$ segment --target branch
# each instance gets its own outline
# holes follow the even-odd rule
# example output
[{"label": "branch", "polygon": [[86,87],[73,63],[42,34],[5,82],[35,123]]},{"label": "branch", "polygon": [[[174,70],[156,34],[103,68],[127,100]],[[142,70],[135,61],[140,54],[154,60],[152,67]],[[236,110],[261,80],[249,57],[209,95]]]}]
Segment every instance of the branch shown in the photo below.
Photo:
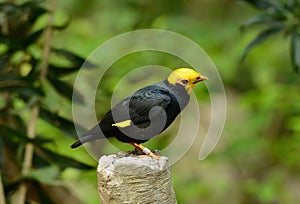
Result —
[{"label": "branch", "polygon": [[2,179],[1,170],[0,171],[0,203],[2,204],[6,204],[5,197],[5,193],[4,192]]}]

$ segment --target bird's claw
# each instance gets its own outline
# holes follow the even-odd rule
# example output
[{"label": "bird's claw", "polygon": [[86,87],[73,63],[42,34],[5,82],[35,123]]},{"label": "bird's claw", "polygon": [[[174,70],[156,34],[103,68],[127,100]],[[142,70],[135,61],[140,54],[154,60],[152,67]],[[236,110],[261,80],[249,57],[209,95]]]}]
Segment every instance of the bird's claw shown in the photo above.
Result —
[{"label": "bird's claw", "polygon": [[149,157],[154,158],[152,159],[160,160],[160,156],[156,155],[155,154],[151,152],[150,154],[139,155],[138,157],[142,158]]},{"label": "bird's claw", "polygon": [[156,155],[152,152],[151,152],[146,155],[154,159],[159,160],[160,160],[160,156]]},{"label": "bird's claw", "polygon": [[143,150],[141,151],[147,155],[140,155],[139,157],[149,156],[150,157],[157,160],[160,160],[160,156],[154,154],[152,151],[140,144],[134,143],[128,143],[130,144],[136,148],[137,149]]}]

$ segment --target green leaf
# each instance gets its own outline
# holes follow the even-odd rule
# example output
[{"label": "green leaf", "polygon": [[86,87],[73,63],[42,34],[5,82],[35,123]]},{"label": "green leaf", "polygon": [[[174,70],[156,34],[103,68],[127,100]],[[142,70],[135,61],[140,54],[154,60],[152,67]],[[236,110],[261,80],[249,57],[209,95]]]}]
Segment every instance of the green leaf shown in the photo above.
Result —
[{"label": "green leaf", "polygon": [[267,10],[267,12],[271,12],[278,11],[287,16],[291,13],[290,12],[289,10],[285,5],[285,4],[280,1],[276,0],[244,0],[253,6],[259,9],[263,10]]},{"label": "green leaf", "polygon": [[278,12],[274,12],[272,13],[259,13],[259,14],[254,16],[247,21],[246,24],[243,25],[242,28],[243,29],[250,26],[262,24],[265,24],[269,26],[276,24],[278,25],[279,24],[283,25],[283,21],[286,19],[285,16]]},{"label": "green leaf", "polygon": [[53,165],[40,156],[41,155],[35,154],[33,156],[32,164],[32,168],[36,169],[41,168],[45,168],[50,166]]},{"label": "green leaf", "polygon": [[269,1],[271,5],[275,10],[279,11],[285,15],[288,16],[292,13],[290,11],[287,7],[286,4],[283,3],[283,2],[275,0],[269,0]]},{"label": "green leaf", "polygon": [[24,39],[23,44],[23,49],[27,48],[29,46],[38,40],[41,35],[42,35],[44,31],[44,27],[43,29],[40,29],[30,34],[29,35],[29,36]]},{"label": "green leaf", "polygon": [[10,86],[0,86],[0,92],[3,91],[9,92],[11,93],[15,93],[19,94],[21,98],[25,101],[28,101],[31,97],[35,95],[38,96],[42,96],[44,95],[43,91],[39,88],[34,87],[30,86],[12,85]]},{"label": "green leaf", "polygon": [[52,51],[58,55],[63,57],[69,61],[73,64],[73,67],[82,68],[80,67],[89,68],[93,68],[97,67],[93,64],[87,61],[83,58],[69,51],[64,49],[60,49],[52,48]]},{"label": "green leaf", "polygon": [[25,85],[26,83],[22,77],[18,75],[14,74],[4,74],[0,75],[0,88],[3,88],[12,87]]},{"label": "green leaf", "polygon": [[34,139],[28,138],[26,134],[24,133],[4,125],[0,125],[0,132],[2,136],[3,142],[6,143],[7,141],[15,143],[20,143],[22,144],[31,143],[35,145],[41,145],[47,143],[52,142],[52,140],[46,139],[40,136],[38,136],[35,138]]},{"label": "green leaf", "polygon": [[52,151],[41,146],[35,149],[35,150],[37,154],[38,154],[50,163],[56,164],[57,165],[61,168],[64,169],[69,167],[72,168],[80,169],[85,170],[94,169],[94,167],[77,161],[73,159],[56,153]]},{"label": "green leaf", "polygon": [[[58,128],[69,135],[70,136],[72,136],[72,138],[77,138],[77,133],[75,127],[74,122],[71,121],[62,117],[55,113],[53,113],[43,107],[40,107],[40,117],[47,122],[52,125]],[[80,126],[81,125],[76,124],[76,129],[77,127],[80,132],[84,132],[86,130]]]},{"label": "green leaf", "polygon": [[0,37],[0,41],[7,45],[9,47],[9,51],[12,52],[14,52],[18,50],[23,50],[38,40],[41,36],[43,34],[44,28],[33,32],[34,33],[26,34],[28,33],[22,35],[22,37],[18,38],[15,39],[15,38],[11,36],[4,37],[1,39]]},{"label": "green leaf", "polygon": [[70,16],[65,22],[60,25],[53,25],[52,28],[56,30],[62,30],[66,28],[70,25],[72,19],[71,18]]},{"label": "green leaf", "polygon": [[300,37],[298,32],[297,32],[295,28],[292,32],[291,41],[291,47],[290,45],[291,53],[291,58],[293,67],[295,71],[299,74],[300,74]]},{"label": "green leaf", "polygon": [[26,2],[20,6],[20,9],[27,14],[27,19],[26,19],[29,24],[34,24],[34,23],[39,17],[47,12],[47,10],[39,5],[43,2],[41,1],[28,1]]},{"label": "green leaf", "polygon": [[82,67],[72,67],[68,68],[66,67],[62,67],[50,64],[49,67],[49,74],[59,77],[71,74],[76,72]]},{"label": "green leaf", "polygon": [[56,77],[49,73],[47,76],[47,78],[49,81],[51,83],[58,93],[65,97],[71,101],[83,104],[84,102],[83,96],[69,84],[58,79]]},{"label": "green leaf", "polygon": [[253,6],[259,9],[264,9],[262,10],[267,9],[272,6],[271,5],[269,2],[270,1],[262,0],[242,0],[246,2],[247,2]]},{"label": "green leaf", "polygon": [[62,76],[66,75],[71,74],[79,70],[79,68],[77,67],[73,68],[69,68],[56,66],[51,64],[50,66],[49,64],[49,73],[56,76]]},{"label": "green leaf", "polygon": [[263,42],[272,35],[282,30],[284,28],[281,26],[275,26],[262,31],[263,32],[259,33],[257,37],[250,43],[248,45],[244,51],[242,58],[242,60],[244,60],[250,51],[256,46],[262,43]]},{"label": "green leaf", "polygon": [[54,184],[59,175],[60,171],[58,167],[54,165],[50,166],[49,166],[41,168],[31,170],[26,177],[28,177],[40,182],[41,183],[50,184]]}]

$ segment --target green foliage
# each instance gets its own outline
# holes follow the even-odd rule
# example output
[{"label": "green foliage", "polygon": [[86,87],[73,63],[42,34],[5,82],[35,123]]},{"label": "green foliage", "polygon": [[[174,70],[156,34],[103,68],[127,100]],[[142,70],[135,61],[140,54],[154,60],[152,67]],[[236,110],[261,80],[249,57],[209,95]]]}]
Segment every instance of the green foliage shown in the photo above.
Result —
[{"label": "green foliage", "polygon": [[[52,89],[56,91],[58,98],[64,97],[69,101],[84,103],[84,101],[80,94],[74,89],[74,98],[72,98],[73,88],[71,84],[61,78],[74,73],[80,69],[85,60],[72,52],[62,49],[52,48],[46,80],[41,80],[41,68],[43,63],[41,55],[46,40],[43,34],[48,25],[44,25],[40,28],[36,28],[37,21],[49,13],[42,5],[41,1],[28,1],[22,4],[18,4],[7,2],[0,4],[0,14],[1,18],[0,27],[0,94],[1,101],[0,108],[0,162],[1,176],[3,177],[4,187],[7,198],[22,184],[26,184],[31,190],[39,193],[26,196],[27,202],[34,200],[41,203],[54,203],[51,193],[48,189],[57,187],[66,196],[72,196],[66,189],[62,189],[55,184],[61,173],[65,168],[86,169],[93,169],[93,167],[61,154],[57,153],[49,148],[49,144],[55,144],[54,138],[47,137],[46,135],[37,135],[34,139],[28,138],[26,133],[28,126],[32,119],[27,117],[34,105],[39,104],[39,120],[43,120],[51,125],[65,132],[68,136],[76,137],[76,133],[73,122],[69,119],[60,115],[45,104],[45,97],[47,97],[47,90]],[[21,169],[25,146],[28,142],[34,145],[34,157],[31,172],[27,175],[22,175]],[[54,30],[59,30],[65,27],[65,25],[61,26],[49,25]],[[86,62],[84,68],[92,68],[95,66]],[[54,58],[61,58],[61,61]]]},{"label": "green foliage", "polygon": [[242,27],[242,29],[253,26],[263,26],[262,30],[256,37],[246,48],[243,54],[243,59],[247,56],[250,50],[263,42],[271,36],[278,33],[282,33],[285,37],[289,37],[291,42],[290,45],[290,52],[292,64],[295,72],[300,73],[300,4],[298,0],[289,0],[285,1],[281,0],[244,0],[261,11],[262,12],[249,19],[247,23]]}]

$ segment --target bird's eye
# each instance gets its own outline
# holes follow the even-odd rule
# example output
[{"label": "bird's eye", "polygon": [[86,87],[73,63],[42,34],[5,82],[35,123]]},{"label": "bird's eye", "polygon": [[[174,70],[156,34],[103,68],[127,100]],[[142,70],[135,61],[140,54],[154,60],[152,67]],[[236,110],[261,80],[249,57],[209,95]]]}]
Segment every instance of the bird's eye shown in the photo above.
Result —
[{"label": "bird's eye", "polygon": [[180,81],[182,82],[180,83],[184,84],[188,84],[188,80],[184,80],[186,79]]}]

